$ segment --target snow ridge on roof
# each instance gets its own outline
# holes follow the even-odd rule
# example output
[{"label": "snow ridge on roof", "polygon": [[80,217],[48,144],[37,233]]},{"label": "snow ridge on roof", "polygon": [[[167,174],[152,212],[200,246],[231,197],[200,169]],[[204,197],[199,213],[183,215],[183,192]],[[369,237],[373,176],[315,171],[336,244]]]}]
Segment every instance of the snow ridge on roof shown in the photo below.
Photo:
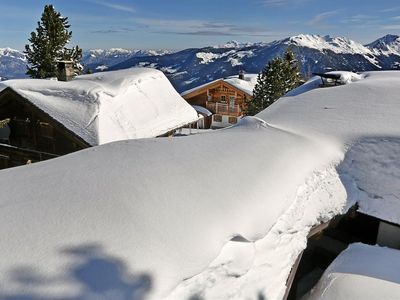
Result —
[{"label": "snow ridge on roof", "polygon": [[253,95],[253,89],[257,82],[257,78],[258,74],[245,74],[243,80],[238,78],[238,75],[235,75],[224,78],[220,78],[212,81],[182,92],[181,95],[184,96],[202,88],[208,85],[212,84],[221,80],[237,88],[243,92],[251,96]]},{"label": "snow ridge on roof", "polygon": [[175,90],[162,72],[148,68],[131,68],[131,69],[78,76],[70,82],[62,82],[50,80],[29,79],[4,81],[0,85],[0,89],[10,87],[40,109],[48,114],[91,145],[96,145],[119,140],[139,138],[154,137],[197,120],[197,115],[194,109],[183,100]]}]

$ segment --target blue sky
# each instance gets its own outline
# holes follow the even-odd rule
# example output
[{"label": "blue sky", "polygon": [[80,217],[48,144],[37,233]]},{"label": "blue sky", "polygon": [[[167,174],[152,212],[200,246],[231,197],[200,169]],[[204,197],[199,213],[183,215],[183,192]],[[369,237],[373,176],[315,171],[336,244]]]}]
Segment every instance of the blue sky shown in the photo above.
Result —
[{"label": "blue sky", "polygon": [[72,44],[77,44],[85,49],[118,47],[144,49],[156,48],[179,49],[219,44],[231,40],[236,40],[244,42],[270,41],[301,33],[305,33],[336,36],[345,36],[363,43],[369,42],[388,33],[400,34],[400,0],[225,0],[55,0],[51,2],[38,0],[0,0],[0,47],[10,47],[22,50],[30,32],[34,30],[45,4],[52,4],[65,16],[69,17],[73,34]]}]

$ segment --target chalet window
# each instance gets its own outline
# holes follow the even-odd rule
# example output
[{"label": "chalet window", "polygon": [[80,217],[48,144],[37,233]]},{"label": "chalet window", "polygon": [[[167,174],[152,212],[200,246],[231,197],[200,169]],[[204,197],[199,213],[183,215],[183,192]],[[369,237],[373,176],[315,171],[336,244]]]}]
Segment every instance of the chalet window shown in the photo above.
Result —
[{"label": "chalet window", "polygon": [[55,151],[54,129],[49,123],[45,122],[38,122],[37,126],[38,138],[38,149],[41,151],[49,152],[50,153],[54,153]]},{"label": "chalet window", "polygon": [[53,127],[48,123],[43,122],[39,122],[38,127],[39,125],[39,132],[40,136],[46,138],[50,138],[50,139],[54,138]]},{"label": "chalet window", "polygon": [[25,137],[29,137],[31,134],[31,132],[30,127],[31,123],[29,119],[24,120],[18,119],[13,119],[12,124],[12,129],[15,136]]},{"label": "chalet window", "polygon": [[5,155],[1,155],[0,153],[0,169],[8,168],[9,164],[9,156]]},{"label": "chalet window", "polygon": [[224,95],[223,94],[220,98],[220,100],[222,103],[226,103],[226,96]]},{"label": "chalet window", "polygon": [[10,118],[6,118],[8,119],[0,120],[0,143],[9,143],[10,129],[9,125],[8,125],[10,121]]},{"label": "chalet window", "polygon": [[214,115],[213,118],[214,121],[217,122],[222,122],[222,116],[220,115]]},{"label": "chalet window", "polygon": [[228,122],[231,124],[236,124],[237,122],[237,118],[235,117],[229,117]]},{"label": "chalet window", "polygon": [[231,108],[234,108],[236,104],[236,98],[234,96],[230,96],[230,102],[229,103]]}]

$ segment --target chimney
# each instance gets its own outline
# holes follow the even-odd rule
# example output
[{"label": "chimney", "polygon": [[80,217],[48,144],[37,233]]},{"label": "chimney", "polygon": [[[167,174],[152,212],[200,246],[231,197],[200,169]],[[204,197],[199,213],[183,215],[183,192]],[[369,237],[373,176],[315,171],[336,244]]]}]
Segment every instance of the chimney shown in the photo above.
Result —
[{"label": "chimney", "polygon": [[244,74],[245,74],[243,70],[241,70],[240,69],[238,78],[242,80],[244,80]]},{"label": "chimney", "polygon": [[71,61],[59,61],[58,64],[58,74],[57,79],[60,81],[67,81],[72,80],[75,74],[74,69],[74,63]]}]

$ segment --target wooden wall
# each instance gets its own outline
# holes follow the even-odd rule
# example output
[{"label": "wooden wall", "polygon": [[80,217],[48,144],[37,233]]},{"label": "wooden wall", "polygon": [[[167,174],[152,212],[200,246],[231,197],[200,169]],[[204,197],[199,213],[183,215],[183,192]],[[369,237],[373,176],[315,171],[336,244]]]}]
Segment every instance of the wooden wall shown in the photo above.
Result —
[{"label": "wooden wall", "polygon": [[[0,95],[0,120],[10,119],[8,125],[11,131],[8,141],[2,141],[3,145],[5,143],[14,147],[0,147],[0,160],[4,163],[0,163],[0,167],[10,167],[21,164],[25,161],[33,162],[50,158],[69,153],[89,147],[87,143],[73,133],[68,130],[45,113],[34,106],[29,102],[14,92],[3,92]],[[8,163],[3,162],[8,160]]]}]

